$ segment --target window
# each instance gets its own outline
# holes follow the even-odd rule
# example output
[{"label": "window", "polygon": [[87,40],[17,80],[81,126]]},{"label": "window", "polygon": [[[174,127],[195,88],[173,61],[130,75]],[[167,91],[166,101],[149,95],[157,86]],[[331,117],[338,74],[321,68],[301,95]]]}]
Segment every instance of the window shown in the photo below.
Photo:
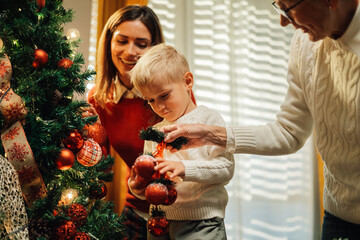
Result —
[{"label": "window", "polygon": [[[186,55],[193,73],[195,84],[194,92],[198,105],[205,105],[220,112],[229,125],[258,125],[274,120],[287,89],[286,77],[290,43],[294,32],[293,27],[282,28],[279,24],[279,15],[272,9],[271,2],[260,0],[149,0],[149,5],[159,17],[163,28],[166,42],[175,46]],[[309,139],[305,147],[295,154],[275,157],[248,155],[236,155],[236,166],[234,178],[227,187],[229,194],[229,202],[226,213],[225,221],[229,240],[251,239],[283,240],[319,239],[319,224],[316,177],[316,161],[312,139]]]}]

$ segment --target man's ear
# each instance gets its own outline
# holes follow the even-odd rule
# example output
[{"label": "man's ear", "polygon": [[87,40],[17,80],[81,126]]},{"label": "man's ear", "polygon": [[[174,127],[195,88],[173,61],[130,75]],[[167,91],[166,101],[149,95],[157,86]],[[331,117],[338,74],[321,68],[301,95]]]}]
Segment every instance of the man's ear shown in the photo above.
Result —
[{"label": "man's ear", "polygon": [[193,74],[190,72],[186,72],[184,75],[183,80],[184,78],[184,83],[187,90],[191,90],[192,88],[194,83],[193,78]]}]

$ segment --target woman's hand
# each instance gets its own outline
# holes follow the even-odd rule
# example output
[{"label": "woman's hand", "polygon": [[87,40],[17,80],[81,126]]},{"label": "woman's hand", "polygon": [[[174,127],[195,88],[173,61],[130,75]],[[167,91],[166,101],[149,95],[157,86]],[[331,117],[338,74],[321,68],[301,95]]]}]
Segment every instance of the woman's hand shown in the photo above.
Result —
[{"label": "woman's hand", "polygon": [[[164,141],[167,142],[172,142],[177,138],[182,136],[188,139],[187,144],[183,145],[180,150],[198,147],[206,145],[217,145],[225,148],[227,139],[226,128],[222,127],[209,125],[199,124],[177,124],[175,125],[163,126],[160,130],[166,134]],[[170,147],[172,146],[167,146],[168,150],[169,148],[172,153],[178,151],[177,149]]]}]

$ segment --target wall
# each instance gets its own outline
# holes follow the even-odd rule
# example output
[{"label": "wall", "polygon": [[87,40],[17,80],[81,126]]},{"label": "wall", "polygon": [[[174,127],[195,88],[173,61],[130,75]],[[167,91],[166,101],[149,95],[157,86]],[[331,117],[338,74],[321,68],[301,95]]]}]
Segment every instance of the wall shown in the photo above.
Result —
[{"label": "wall", "polygon": [[66,31],[71,28],[75,28],[80,31],[80,36],[81,42],[78,49],[75,51],[82,53],[85,61],[85,67],[89,66],[88,65],[89,45],[90,32],[91,10],[91,0],[63,0],[63,5],[65,9],[73,9],[74,12],[73,21],[67,24],[64,29],[64,33],[66,34]]}]

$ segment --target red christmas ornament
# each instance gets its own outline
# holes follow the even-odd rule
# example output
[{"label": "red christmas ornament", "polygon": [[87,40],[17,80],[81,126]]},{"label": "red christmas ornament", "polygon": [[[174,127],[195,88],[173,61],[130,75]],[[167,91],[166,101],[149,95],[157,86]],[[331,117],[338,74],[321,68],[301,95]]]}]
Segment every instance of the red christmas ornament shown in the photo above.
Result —
[{"label": "red christmas ornament", "polygon": [[164,184],[160,183],[150,183],[145,190],[145,196],[147,201],[151,204],[157,205],[164,204],[168,197],[168,192],[167,188]]},{"label": "red christmas ornament", "polygon": [[95,141],[102,147],[106,145],[107,141],[107,134],[106,130],[104,126],[97,122],[92,125],[87,125],[83,128],[85,129],[87,133],[86,136],[87,138],[91,138]]},{"label": "red christmas ornament", "polygon": [[90,189],[90,195],[95,199],[100,199],[106,196],[107,192],[107,188],[104,182],[100,181],[99,181],[97,186],[92,186]]},{"label": "red christmas ornament", "polygon": [[155,165],[155,160],[152,156],[148,155],[141,155],[135,160],[134,165],[136,167],[137,173],[140,177],[147,178],[151,177],[155,172],[154,168],[156,164]]},{"label": "red christmas ornament", "polygon": [[74,238],[74,240],[89,240],[91,239],[89,235],[83,232],[77,232]]},{"label": "red christmas ornament", "polygon": [[87,218],[87,212],[85,207],[80,204],[76,203],[73,204],[72,203],[68,209],[67,208],[66,216],[70,217],[71,221],[75,224],[76,227],[78,227],[82,226],[85,222]]},{"label": "red christmas ornament", "polygon": [[65,148],[63,148],[60,153],[58,157],[55,161],[56,167],[61,170],[66,170],[70,169],[73,165],[75,161],[75,157],[74,153],[70,150]]},{"label": "red christmas ornament", "polygon": [[32,65],[36,68],[41,67],[47,64],[48,60],[48,55],[44,50],[40,49],[36,49],[34,52],[34,60]]},{"label": "red christmas ornament", "polygon": [[84,140],[80,133],[76,130],[74,130],[70,132],[69,136],[65,139],[64,138],[63,143],[66,148],[71,150],[76,153],[80,151],[82,148],[84,144]]},{"label": "red christmas ornament", "polygon": [[37,0],[39,8],[40,11],[45,5],[45,0]]},{"label": "red christmas ornament", "polygon": [[75,224],[71,221],[66,221],[66,220],[62,222],[61,223],[54,231],[54,234],[58,240],[73,239],[76,233],[76,228]]},{"label": "red christmas ornament", "polygon": [[135,179],[135,183],[136,182],[141,184],[137,187],[140,189],[146,188],[154,179],[155,178],[144,178],[138,175],[136,175]]},{"label": "red christmas ornament", "polygon": [[57,62],[57,66],[60,68],[68,69],[69,68],[73,65],[73,61],[67,58],[63,58],[65,59],[62,59]]},{"label": "red christmas ornament", "polygon": [[170,185],[166,185],[168,192],[168,196],[164,203],[164,205],[170,205],[174,203],[176,201],[177,197],[177,192],[176,188],[172,185],[168,184]]},{"label": "red christmas ornament", "polygon": [[169,223],[168,219],[164,216],[151,216],[148,220],[147,224],[148,226],[148,231],[155,236],[160,236],[165,234],[168,233],[169,229]]},{"label": "red christmas ornament", "polygon": [[80,151],[76,154],[77,161],[81,164],[88,167],[96,165],[101,159],[102,157],[102,150],[99,144],[92,139],[89,139],[85,141],[84,140],[84,144]]}]

